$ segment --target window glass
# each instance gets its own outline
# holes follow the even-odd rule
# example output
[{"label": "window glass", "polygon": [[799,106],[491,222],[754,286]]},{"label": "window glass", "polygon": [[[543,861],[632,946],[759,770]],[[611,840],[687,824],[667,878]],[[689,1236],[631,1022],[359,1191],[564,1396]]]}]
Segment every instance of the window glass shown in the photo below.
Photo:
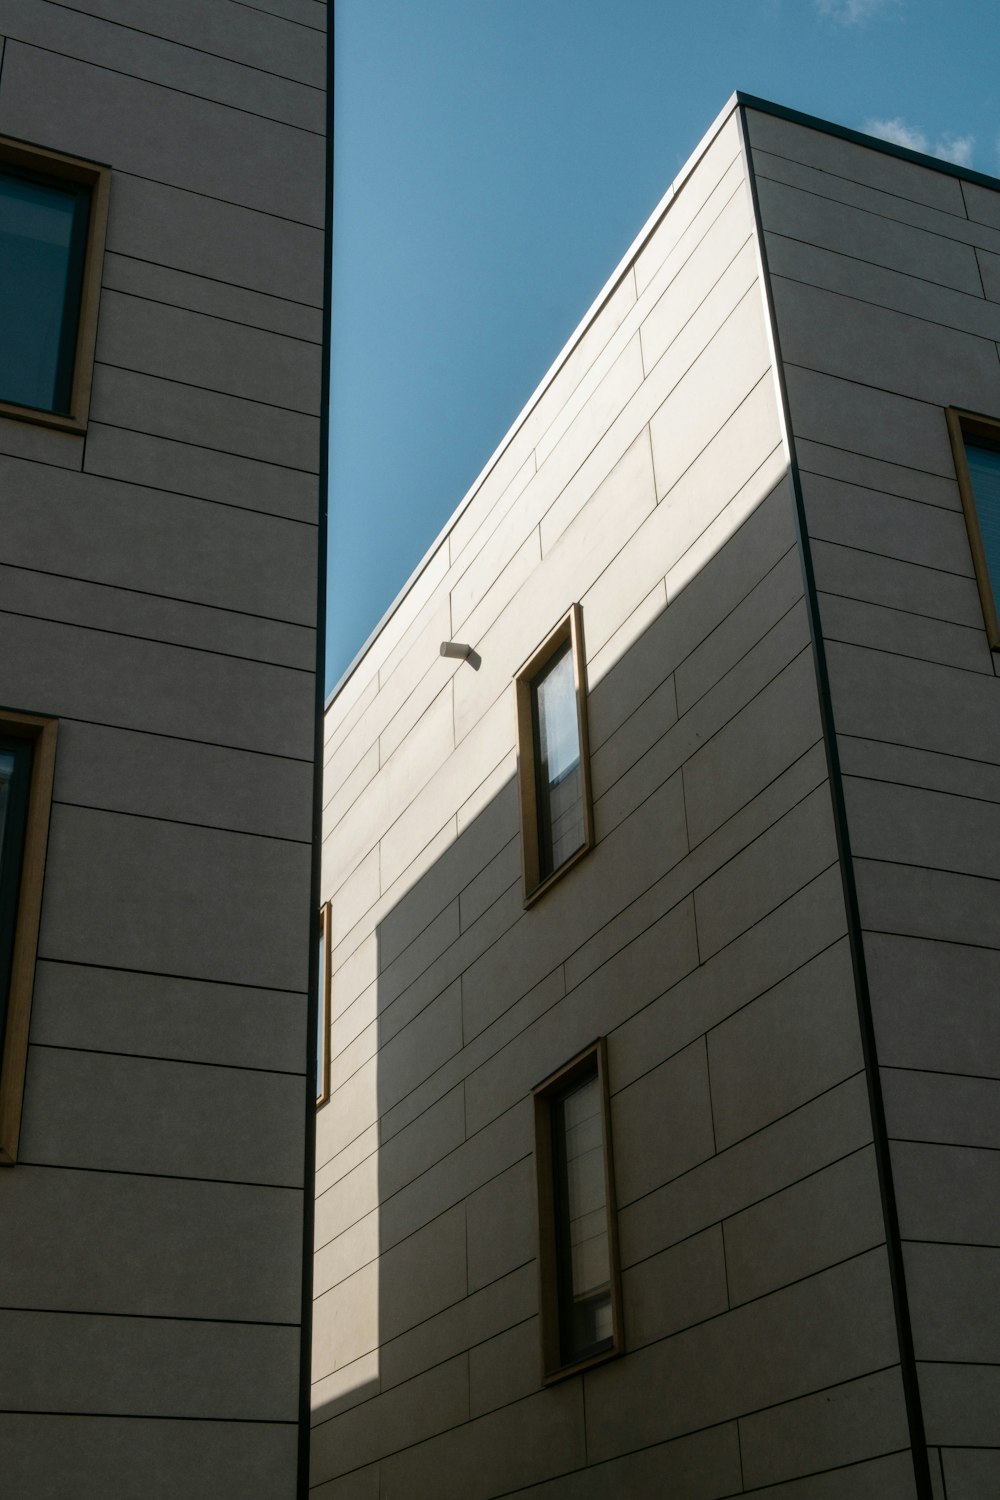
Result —
[{"label": "window glass", "polygon": [[606,1195],[601,1093],[595,1065],[594,1072],[553,1099],[551,1111],[560,1314],[561,1361],[566,1364],[609,1346],[613,1339],[611,1288],[611,1266]]},{"label": "window glass", "polygon": [[532,699],[539,834],[539,878],[543,878],[555,870],[585,842],[585,828],[579,728],[571,644],[568,640],[532,683]]},{"label": "window glass", "polygon": [[0,750],[0,865],[2,865],[4,841],[4,830],[6,821],[7,809],[10,799],[11,784],[15,763],[13,752]]},{"label": "window glass", "polygon": [[0,400],[54,412],[69,412],[89,207],[89,190],[74,184],[58,185],[7,170],[0,173],[0,329]]},{"label": "window glass", "polygon": [[1000,450],[966,442],[966,456],[987,567],[995,599],[1000,600]]},{"label": "window glass", "polygon": [[318,990],[316,1046],[316,1106],[326,1103],[330,1096],[331,1014],[331,981],[330,924],[331,910],[330,903],[325,903],[320,910],[318,966]]},{"label": "window glass", "polygon": [[530,906],[556,881],[593,845],[586,712],[586,665],[581,607],[575,603],[514,677],[525,906]]},{"label": "window glass", "polygon": [[326,987],[327,957],[326,953],[327,943],[325,913],[321,913],[319,947],[319,989],[317,1009],[316,1086],[317,1101],[323,1101],[326,1093],[326,1036],[328,1020],[325,1001]]},{"label": "window glass", "polygon": [[0,740],[0,1047],[4,1036],[23,854],[32,753],[30,741]]}]

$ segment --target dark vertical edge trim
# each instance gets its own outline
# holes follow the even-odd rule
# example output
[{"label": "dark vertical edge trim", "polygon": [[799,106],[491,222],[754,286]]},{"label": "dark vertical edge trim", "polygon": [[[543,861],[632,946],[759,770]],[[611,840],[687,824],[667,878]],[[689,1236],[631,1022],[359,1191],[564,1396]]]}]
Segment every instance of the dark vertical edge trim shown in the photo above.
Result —
[{"label": "dark vertical edge trim", "polygon": [[827,661],[809,535],[788,400],[762,222],[746,119],[746,103],[741,100],[738,107],[742,152],[752,202],[761,273],[786,437],[799,551],[803,575],[850,946],[882,1208],[915,1483],[918,1500],[934,1500],[915,1356],[895,1193],[881,1085],[859,907]]},{"label": "dark vertical edge trim", "polygon": [[317,586],[312,839],[308,970],[307,1057],[304,1084],[305,1128],[304,1132],[302,1246],[302,1286],[300,1348],[297,1500],[307,1500],[310,1486],[311,1393],[313,1302],[313,1252],[315,1207],[317,1018],[320,999],[319,953],[321,912],[322,829],[327,603],[327,577],[332,284],[334,63],[333,6],[327,8],[326,51],[326,118],[323,313],[317,551]]}]

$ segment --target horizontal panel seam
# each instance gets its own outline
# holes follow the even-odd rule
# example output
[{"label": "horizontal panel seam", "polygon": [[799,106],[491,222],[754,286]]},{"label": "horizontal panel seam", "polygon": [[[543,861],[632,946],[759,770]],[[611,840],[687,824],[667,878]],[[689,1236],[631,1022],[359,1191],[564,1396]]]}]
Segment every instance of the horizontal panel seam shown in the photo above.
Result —
[{"label": "horizontal panel seam", "polygon": [[[117,176],[166,188],[171,191],[203,199],[279,222],[291,224],[310,231],[322,237],[324,233],[324,224],[301,220],[236,199],[225,198],[190,186],[116,167],[114,170]],[[118,253],[110,240],[106,248],[112,253]]]},{"label": "horizontal panel seam", "polygon": [[[282,303],[294,307],[299,307],[322,315],[323,309],[321,305],[307,302],[272,291],[264,291],[247,283],[234,281],[136,254],[134,251],[110,250],[106,254],[104,271],[107,275],[107,257],[128,261],[144,266],[149,266],[182,277],[207,282],[214,286],[220,286],[246,293],[253,297]],[[110,290],[118,290],[109,282],[104,282]]]},{"label": "horizontal panel seam", "polygon": [[325,132],[295,124],[278,116],[273,116],[219,99],[213,95],[202,94],[164,81],[99,62],[72,52],[64,52],[58,49],[8,33],[7,40],[28,50],[58,57],[84,67],[93,68],[103,73],[110,73],[149,88],[161,89],[184,98],[194,99],[211,107],[225,110],[274,123],[282,127],[325,140]]},{"label": "horizontal panel seam", "polygon": [[[250,452],[216,447],[205,443],[200,443],[168,433],[110,421],[103,417],[97,424],[92,422],[90,426],[99,425],[112,430],[129,432],[137,436],[143,436],[204,452],[216,453],[248,462],[261,464],[287,472],[306,475],[319,481],[319,470],[283,463],[273,458],[262,458]],[[229,502],[211,502],[226,504],[247,514],[270,514],[267,512],[258,512],[249,507],[238,507]],[[114,475],[106,476],[93,469],[85,469],[85,473],[97,477],[114,479],[119,482]],[[308,417],[309,421],[318,424],[320,418]],[[145,376],[150,379],[158,379],[163,377]],[[314,521],[301,523],[315,525]],[[192,496],[199,499],[204,497]]]},{"label": "horizontal panel seam", "polygon": [[301,848],[312,848],[311,839],[297,839],[284,835],[266,833],[253,829],[240,829],[218,824],[207,824],[191,819],[176,818],[154,813],[141,812],[126,808],[119,808],[84,803],[63,797],[53,797],[52,805],[93,812],[103,816],[118,817],[165,824],[172,827],[189,827],[205,833],[268,841]]},{"label": "horizontal panel seam", "polygon": [[177,980],[198,984],[207,984],[245,991],[249,990],[276,994],[297,999],[303,999],[306,991],[265,984],[257,980],[252,982],[219,978],[211,975],[183,973],[158,969],[138,969],[133,966],[102,963],[87,959],[68,959],[46,954],[39,954],[39,961],[62,965],[68,968],[82,968],[114,973],[129,974],[155,978]]},{"label": "horizontal panel seam", "polygon": [[245,654],[144,635],[136,631],[118,630],[77,621],[56,619],[47,613],[35,614],[22,610],[0,609],[0,616],[23,619],[33,619],[65,629],[86,631],[122,639],[141,641],[171,650],[195,652],[199,654],[215,656],[221,659],[245,661],[251,664],[310,677],[315,675],[313,668],[295,666],[288,663],[250,656]]},{"label": "horizontal panel seam", "polygon": [[232,1071],[283,1077],[305,1077],[305,1070],[280,1069],[273,1067],[264,1068],[248,1064],[215,1061],[211,1059],[139,1052],[129,1052],[105,1047],[72,1045],[62,1042],[45,1042],[32,1039],[30,1044],[32,1048],[129,1059],[144,1062],[164,1063],[185,1067],[207,1067]]},{"label": "horizontal panel seam", "polygon": [[213,386],[202,385],[187,379],[163,374],[154,370],[118,364],[99,358],[94,361],[96,367],[137,375],[144,379],[153,380],[210,395],[218,395],[228,400],[236,401],[306,418],[313,422],[319,422],[322,413],[284,405]]},{"label": "horizontal panel seam", "polygon": [[104,1165],[94,1166],[78,1163],[35,1161],[21,1154],[18,1165],[36,1170],[86,1172],[106,1176],[140,1178],[155,1181],[184,1182],[197,1182],[224,1186],[257,1188],[275,1192],[286,1192],[301,1195],[304,1191],[302,1184],[277,1183],[251,1179],[231,1178],[151,1171],[147,1170],[118,1168]]},{"label": "horizontal panel seam", "polygon": [[290,75],[281,74],[224,54],[197,47],[187,41],[183,41],[106,17],[96,17],[92,11],[68,4],[65,0],[46,0],[50,4],[77,14],[82,14],[89,20],[100,19],[105,25],[136,33],[181,49],[216,59],[226,64],[280,79],[317,93],[325,94],[325,89],[318,85],[309,84]]},{"label": "horizontal panel seam", "polygon": [[225,323],[231,326],[263,333],[270,337],[289,340],[322,350],[322,340],[291,334],[285,331],[254,323],[180,303],[117,287],[106,281],[103,286],[103,293],[140,300],[152,306],[164,307],[194,316]]},{"label": "horizontal panel seam", "polygon": [[315,624],[243,610],[232,606],[140,588],[133,584],[120,584],[107,580],[79,574],[69,574],[10,561],[3,559],[0,563],[0,567],[47,578],[54,578],[72,583],[79,583],[93,589],[104,589],[198,609],[210,610],[239,618],[287,627],[311,637],[315,635]]}]

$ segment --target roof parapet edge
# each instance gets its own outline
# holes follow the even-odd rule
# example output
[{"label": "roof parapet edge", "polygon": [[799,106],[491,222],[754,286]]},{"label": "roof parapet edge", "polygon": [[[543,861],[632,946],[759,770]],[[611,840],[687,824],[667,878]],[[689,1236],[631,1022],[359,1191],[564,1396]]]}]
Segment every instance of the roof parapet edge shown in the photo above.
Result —
[{"label": "roof parapet edge", "polygon": [[737,91],[732,98],[739,106],[765,113],[880,152],[995,190],[1000,192],[1000,178],[898,144],[741,91]]}]

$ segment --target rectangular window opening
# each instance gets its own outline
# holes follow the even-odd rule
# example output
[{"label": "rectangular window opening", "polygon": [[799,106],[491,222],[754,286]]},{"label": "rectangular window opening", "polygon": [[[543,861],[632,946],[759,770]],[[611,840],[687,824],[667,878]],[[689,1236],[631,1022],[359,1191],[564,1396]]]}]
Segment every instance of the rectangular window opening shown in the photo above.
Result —
[{"label": "rectangular window opening", "polygon": [[1000,594],[1000,420],[948,407],[946,414],[956,470],[988,641],[992,651],[1000,650],[1000,621],[996,602]]},{"label": "rectangular window opening", "polygon": [[554,879],[585,853],[593,844],[586,709],[586,680],[581,607],[576,604],[515,677],[518,764],[522,820],[522,842],[526,904],[531,904]]},{"label": "rectangular window opening", "polygon": [[331,955],[330,932],[331,904],[327,902],[321,907],[319,930],[319,964],[316,1051],[316,1102],[317,1108],[326,1103],[330,1097],[331,1047]]},{"label": "rectangular window opening", "polygon": [[536,1158],[538,1181],[540,1286],[543,1380],[549,1383],[622,1352],[620,1288],[607,1086],[606,1049],[602,1038],[535,1090]]},{"label": "rectangular window opening", "polygon": [[81,432],[88,417],[110,177],[108,168],[0,137],[0,327],[0,414]]}]

